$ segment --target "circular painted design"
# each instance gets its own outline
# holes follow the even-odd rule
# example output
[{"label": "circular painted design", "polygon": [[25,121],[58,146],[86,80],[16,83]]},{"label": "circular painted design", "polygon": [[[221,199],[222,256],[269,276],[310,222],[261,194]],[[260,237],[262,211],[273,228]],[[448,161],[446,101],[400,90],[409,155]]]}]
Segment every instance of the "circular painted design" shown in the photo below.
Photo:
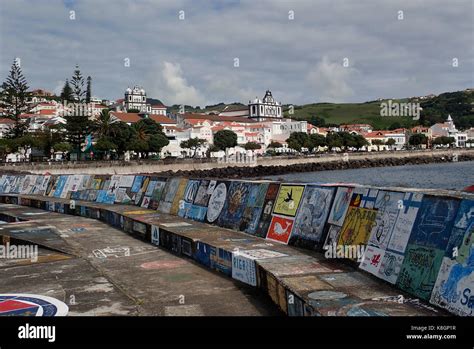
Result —
[{"label": "circular painted design", "polygon": [[309,294],[308,297],[313,300],[324,300],[341,299],[347,297],[347,294],[343,293],[344,292],[332,291],[317,291]]},{"label": "circular painted design", "polygon": [[54,316],[66,316],[69,310],[68,306],[63,302],[51,297],[31,294],[0,294],[0,316],[43,316],[47,317]]},{"label": "circular painted design", "polygon": [[209,200],[207,215],[207,220],[211,223],[215,221],[219,216],[224,206],[226,200],[227,194],[227,188],[225,183],[219,183],[214,190]]},{"label": "circular painted design", "polygon": [[186,262],[182,260],[160,260],[162,261],[157,261],[149,262],[141,264],[141,268],[146,269],[171,269],[179,267],[185,264],[186,264]]}]

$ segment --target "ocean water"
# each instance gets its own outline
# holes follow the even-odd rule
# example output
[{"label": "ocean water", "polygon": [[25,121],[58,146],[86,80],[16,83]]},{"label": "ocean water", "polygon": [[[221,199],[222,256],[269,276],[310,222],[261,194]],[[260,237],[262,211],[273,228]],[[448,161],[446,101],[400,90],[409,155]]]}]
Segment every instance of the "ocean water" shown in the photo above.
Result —
[{"label": "ocean water", "polygon": [[337,182],[356,183],[365,185],[382,186],[387,186],[438,189],[461,190],[470,185],[474,185],[474,161],[469,161],[465,162],[439,163],[417,165],[411,165],[388,167],[381,167],[341,170],[292,173],[281,175],[263,177],[263,178],[275,180],[283,180],[289,182],[307,182],[330,183]]}]

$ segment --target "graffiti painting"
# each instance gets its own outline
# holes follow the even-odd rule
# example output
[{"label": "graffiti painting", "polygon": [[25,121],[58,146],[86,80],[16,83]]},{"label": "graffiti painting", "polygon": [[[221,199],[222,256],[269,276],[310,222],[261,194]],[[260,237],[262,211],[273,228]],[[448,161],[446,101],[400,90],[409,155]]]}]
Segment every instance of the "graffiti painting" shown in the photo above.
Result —
[{"label": "graffiti painting", "polygon": [[186,187],[183,198],[183,202],[179,205],[178,215],[181,217],[186,217],[188,212],[191,208],[200,185],[200,181],[198,180],[189,180]]},{"label": "graffiti painting", "polygon": [[404,258],[404,255],[397,253],[389,251],[385,251],[380,268],[376,276],[392,284],[396,283],[401,269]]},{"label": "graffiti painting", "polygon": [[332,208],[328,218],[328,223],[333,225],[342,226],[347,211],[352,197],[353,188],[349,187],[339,187],[337,190]]},{"label": "graffiti painting", "polygon": [[307,185],[303,195],[297,215],[295,219],[295,223],[291,238],[291,240],[298,239],[319,243],[322,239],[326,221],[330,212],[334,189],[332,188],[322,188],[317,186]]},{"label": "graffiti painting", "polygon": [[470,200],[462,200],[455,222],[453,231],[445,253],[431,297],[430,302],[446,309],[455,314],[463,316],[470,316],[474,315],[474,216],[474,201]]},{"label": "graffiti painting", "polygon": [[375,223],[372,229],[368,244],[375,247],[386,249],[390,240],[394,224],[398,216],[399,211],[403,209],[403,203],[404,193],[399,192],[379,191],[374,207],[377,211]]},{"label": "graffiti painting", "polygon": [[340,233],[337,245],[366,245],[376,218],[377,210],[350,206],[346,215],[346,217]]},{"label": "graffiti painting", "polygon": [[269,185],[268,183],[253,183],[249,185],[249,192],[247,200],[247,204],[244,211],[239,228],[239,230],[243,231],[250,234],[254,235],[258,227],[259,220],[263,211],[263,207],[265,200],[266,193]]},{"label": "graffiti painting", "polygon": [[371,246],[367,246],[364,253],[363,258],[359,266],[359,268],[368,272],[374,275],[378,274],[384,257],[385,251],[383,249]]},{"label": "graffiti painting", "polygon": [[275,203],[278,193],[280,184],[276,183],[270,183],[267,190],[264,201],[263,205],[263,209],[256,230],[255,235],[259,237],[265,238],[270,225],[272,219],[272,215],[273,207]]},{"label": "graffiti painting", "polygon": [[287,244],[289,240],[294,223],[294,219],[286,217],[273,215],[270,226],[266,237],[267,239]]},{"label": "graffiti painting", "polygon": [[424,196],[422,203],[413,227],[413,230],[410,236],[409,243],[420,245],[418,246],[430,247],[444,251],[446,249],[452,228],[453,228],[460,201],[453,199],[449,199],[438,197]]},{"label": "graffiti painting", "polygon": [[179,186],[180,180],[180,178],[170,178],[167,182],[164,189],[162,194],[162,198],[157,209],[161,212],[166,213],[170,213],[171,207],[175,196]]},{"label": "graffiti painting", "polygon": [[235,181],[230,184],[229,189],[227,193],[227,198],[221,213],[218,219],[217,224],[220,226],[232,229],[238,229],[241,222],[243,213],[245,208],[250,187],[249,183]]},{"label": "graffiti painting", "polygon": [[188,179],[184,178],[181,178],[172,203],[171,208],[169,212],[170,214],[177,215],[180,207],[180,205],[182,205],[184,195],[187,187]]},{"label": "graffiti painting", "polygon": [[288,216],[293,217],[295,216],[304,191],[305,187],[304,185],[294,185],[282,184],[279,191],[274,207],[273,213]]},{"label": "graffiti painting", "polygon": [[225,182],[220,182],[215,188],[210,197],[208,205],[207,216],[207,222],[211,223],[215,222],[218,218],[225,204],[227,196],[227,186]]},{"label": "graffiti painting", "polygon": [[429,300],[435,283],[437,278],[444,254],[444,250],[421,246],[409,243],[406,249],[405,256],[397,281],[396,285],[403,290],[425,300]]},{"label": "graffiti painting", "polygon": [[399,211],[395,222],[387,249],[393,251],[403,254],[408,243],[411,233],[414,224],[424,195],[420,193],[404,193],[403,206]]},{"label": "graffiti painting", "polygon": [[156,183],[154,186],[151,196],[149,208],[154,210],[158,209],[159,204],[162,197],[162,196],[166,183],[165,181],[156,181]]}]

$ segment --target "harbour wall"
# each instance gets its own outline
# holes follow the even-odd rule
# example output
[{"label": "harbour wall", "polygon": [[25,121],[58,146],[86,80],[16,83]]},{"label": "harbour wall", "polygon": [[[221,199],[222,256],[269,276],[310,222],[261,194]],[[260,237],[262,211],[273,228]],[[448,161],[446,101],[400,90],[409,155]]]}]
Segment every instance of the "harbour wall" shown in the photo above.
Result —
[{"label": "harbour wall", "polygon": [[[127,231],[140,231],[149,242],[177,251],[209,267],[219,270],[236,279],[267,290],[269,285],[257,276],[267,260],[282,258],[280,263],[285,264],[285,258],[274,251],[256,255],[245,251],[226,250],[195,240],[186,243],[171,236],[166,237],[166,228],[157,232],[148,224],[135,222],[125,215],[113,213],[111,208],[126,205],[138,206],[137,210],[150,210],[237,231],[274,243],[302,248],[351,265],[394,288],[457,315],[473,316],[474,306],[474,195],[465,193],[448,191],[386,188],[342,184],[286,183],[267,181],[251,181],[139,175],[1,175],[0,180],[0,199],[5,202],[37,206],[54,212],[71,213],[104,220]],[[317,307],[297,292],[290,294],[299,301],[290,305],[286,298],[291,290],[283,288],[283,296],[277,294],[273,297],[286,313],[296,315],[313,315],[318,313]]]}]

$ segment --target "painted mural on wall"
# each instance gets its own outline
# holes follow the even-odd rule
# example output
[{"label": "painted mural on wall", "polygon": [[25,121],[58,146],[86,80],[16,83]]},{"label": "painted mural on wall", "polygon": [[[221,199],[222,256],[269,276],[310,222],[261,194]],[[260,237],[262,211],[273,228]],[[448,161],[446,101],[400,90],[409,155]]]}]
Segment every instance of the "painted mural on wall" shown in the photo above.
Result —
[{"label": "painted mural on wall", "polygon": [[338,226],[342,226],[344,221],[345,216],[347,211],[352,197],[352,193],[353,189],[352,187],[339,187],[336,192],[333,205],[330,213],[328,217],[328,223],[334,225]]},{"label": "painted mural on wall", "polygon": [[341,229],[337,245],[366,245],[370,235],[373,225],[374,225],[377,212],[375,209],[370,209],[353,206],[349,206],[344,223]]},{"label": "painted mural on wall", "polygon": [[323,238],[323,233],[327,219],[331,209],[331,206],[334,190],[333,188],[324,188],[311,185],[307,185],[305,190],[299,207],[290,241],[292,241],[299,239],[317,243],[321,242]]},{"label": "painted mural on wall", "polygon": [[259,237],[265,238],[267,234],[272,218],[272,213],[273,209],[279,190],[280,184],[276,183],[270,183],[267,190],[264,201],[263,208],[256,230],[255,235]]},{"label": "painted mural on wall", "polygon": [[422,204],[414,225],[409,241],[410,243],[422,246],[445,250],[449,239],[459,205],[459,200],[425,196],[422,202]]},{"label": "painted mural on wall", "polygon": [[218,218],[225,204],[227,197],[227,185],[225,182],[221,182],[217,184],[210,197],[208,205],[207,216],[207,222],[211,223],[215,222]]},{"label": "painted mural on wall", "polygon": [[431,297],[430,302],[446,309],[455,314],[463,316],[474,316],[474,210],[474,201],[470,200],[463,200],[460,205],[453,229],[438,275]]},{"label": "painted mural on wall", "polygon": [[273,215],[269,229],[266,237],[267,239],[287,244],[289,240],[293,228],[294,222],[294,218],[287,217],[283,216]]},{"label": "painted mural on wall", "polygon": [[429,300],[442,260],[444,253],[445,252],[437,249],[420,246],[409,243],[406,249],[404,260],[396,283],[397,287],[418,297],[425,300]]},{"label": "painted mural on wall", "polygon": [[163,192],[162,195],[162,199],[159,204],[158,210],[161,212],[166,213],[170,213],[173,202],[180,183],[180,178],[170,178],[167,182]]},{"label": "painted mural on wall", "polygon": [[257,232],[258,224],[264,207],[265,199],[269,183],[249,183],[249,192],[245,209],[243,213],[239,229],[240,230],[253,235]]},{"label": "painted mural on wall", "polygon": [[186,217],[188,213],[191,208],[198,190],[200,185],[200,180],[189,180],[186,187],[183,198],[179,205],[178,215],[181,217]]},{"label": "painted mural on wall", "polygon": [[238,230],[241,223],[244,210],[246,206],[247,198],[249,191],[251,185],[247,182],[233,181],[230,185],[227,193],[227,197],[225,201],[224,206],[221,213],[216,223],[220,226],[232,229]]},{"label": "painted mural on wall", "polygon": [[274,206],[273,213],[276,214],[283,215],[293,217],[295,216],[304,191],[305,187],[304,185],[297,185],[281,184],[279,192]]},{"label": "painted mural on wall", "polygon": [[178,215],[179,208],[184,196],[186,189],[188,181],[188,179],[186,178],[182,178],[179,180],[179,184],[174,197],[169,213],[173,215]]},{"label": "painted mural on wall", "polygon": [[376,200],[374,208],[377,209],[376,219],[369,238],[368,243],[369,245],[380,248],[384,250],[387,248],[392,233],[393,227],[398,216],[399,211],[403,208],[403,201],[404,193],[387,191],[379,191]]},{"label": "painted mural on wall", "polygon": [[403,206],[398,212],[397,218],[395,222],[387,249],[398,253],[403,254],[407,245],[414,224],[423,198],[423,193],[404,193]]}]

